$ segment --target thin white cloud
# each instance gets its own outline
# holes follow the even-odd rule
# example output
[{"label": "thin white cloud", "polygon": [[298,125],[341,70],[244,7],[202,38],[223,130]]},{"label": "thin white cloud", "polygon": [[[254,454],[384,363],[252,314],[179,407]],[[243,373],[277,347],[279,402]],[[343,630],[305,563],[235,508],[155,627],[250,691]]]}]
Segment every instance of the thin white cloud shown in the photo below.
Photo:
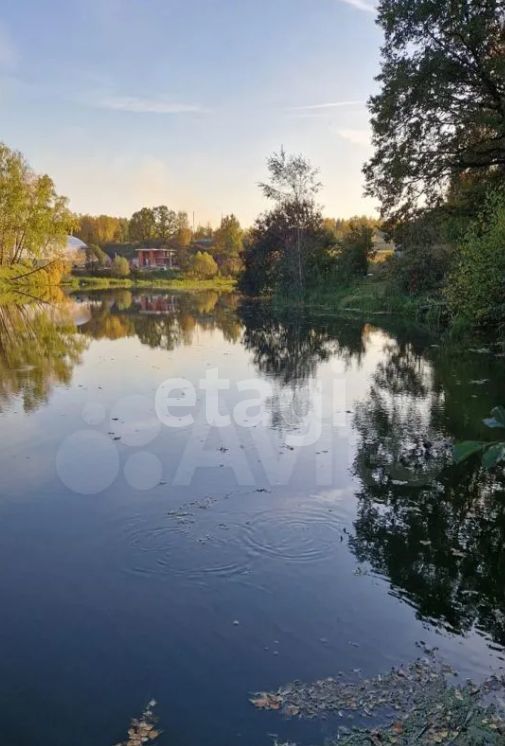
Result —
[{"label": "thin white cloud", "polygon": [[148,98],[129,96],[106,96],[94,99],[91,103],[94,107],[111,110],[139,113],[170,114],[201,113],[206,110],[201,107],[196,105],[176,102],[171,102],[162,98]]},{"label": "thin white cloud", "polygon": [[11,68],[15,67],[18,61],[18,55],[17,51],[4,26],[0,22],[0,66],[3,67]]},{"label": "thin white cloud", "polygon": [[348,101],[328,102],[324,103],[291,107],[288,108],[289,111],[297,111],[299,112],[306,111],[331,110],[332,109],[349,107],[356,106],[364,106],[366,102],[361,100],[352,100]]},{"label": "thin white cloud", "polygon": [[377,11],[376,7],[371,3],[366,0],[338,0],[342,2],[359,10],[370,13],[375,14]]},{"label": "thin white cloud", "polygon": [[354,145],[362,147],[370,147],[371,143],[371,134],[370,130],[362,129],[343,128],[337,130],[337,135],[341,138]]}]

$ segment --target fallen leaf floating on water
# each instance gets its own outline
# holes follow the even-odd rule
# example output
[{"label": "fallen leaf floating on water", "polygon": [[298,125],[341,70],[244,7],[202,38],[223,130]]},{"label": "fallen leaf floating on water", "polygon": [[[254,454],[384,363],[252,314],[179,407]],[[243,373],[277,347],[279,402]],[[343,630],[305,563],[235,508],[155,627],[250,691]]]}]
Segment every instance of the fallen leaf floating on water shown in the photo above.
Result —
[{"label": "fallen leaf floating on water", "polygon": [[143,712],[140,718],[135,718],[131,721],[127,740],[116,745],[119,746],[143,746],[148,743],[154,743],[162,733],[156,727],[157,719],[154,714],[154,708],[156,705],[156,700],[151,700]]},{"label": "fallen leaf floating on water", "polygon": [[409,666],[393,669],[389,673],[368,679],[359,678],[355,681],[344,681],[341,674],[311,683],[295,681],[272,692],[259,692],[250,700],[258,709],[279,711],[286,717],[325,718],[332,713],[343,719],[345,712],[349,713],[348,717],[375,718],[374,729],[365,729],[339,727],[337,739],[326,741],[328,746],[380,746],[396,743],[400,746],[429,746],[433,744],[445,744],[453,746],[503,746],[505,742],[505,677],[493,676],[478,688],[469,682],[463,687],[452,686],[447,676],[454,676],[452,669],[432,656],[415,661]]},{"label": "fallen leaf floating on water", "polygon": [[259,709],[272,710],[279,710],[282,704],[282,699],[277,695],[266,692],[260,692],[250,699],[250,701],[253,705]]}]

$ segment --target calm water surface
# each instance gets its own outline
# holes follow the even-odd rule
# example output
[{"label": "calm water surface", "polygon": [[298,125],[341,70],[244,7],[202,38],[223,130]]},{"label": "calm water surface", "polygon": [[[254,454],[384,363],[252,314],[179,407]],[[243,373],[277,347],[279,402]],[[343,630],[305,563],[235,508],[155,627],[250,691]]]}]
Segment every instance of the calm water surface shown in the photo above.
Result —
[{"label": "calm water surface", "polygon": [[[181,746],[269,746],[273,735],[302,744],[324,743],[334,724],[283,720],[278,714],[257,712],[248,702],[249,692],[274,688],[293,679],[313,680],[338,673],[374,674],[417,657],[419,640],[436,647],[464,676],[481,677],[504,666],[505,622],[505,481],[502,475],[483,473],[476,462],[457,469],[449,464],[453,440],[490,437],[480,422],[497,403],[505,403],[505,362],[497,348],[472,343],[440,346],[437,338],[380,321],[369,323],[289,312],[276,315],[258,303],[242,304],[233,296],[119,292],[76,297],[61,303],[0,306],[0,650],[1,746],[111,746],[125,737],[129,721],[154,696],[164,734],[159,743]],[[156,417],[155,397],[161,383],[175,377],[195,385],[195,402],[182,382],[173,393],[175,418],[193,415],[193,425],[170,428]],[[219,393],[219,414],[242,413],[223,428],[209,427],[205,418],[205,394],[198,382],[216,370],[230,385]],[[236,410],[251,394],[251,378],[266,383],[266,417],[258,423],[254,409]],[[314,425],[315,435],[298,448],[298,438]]]}]

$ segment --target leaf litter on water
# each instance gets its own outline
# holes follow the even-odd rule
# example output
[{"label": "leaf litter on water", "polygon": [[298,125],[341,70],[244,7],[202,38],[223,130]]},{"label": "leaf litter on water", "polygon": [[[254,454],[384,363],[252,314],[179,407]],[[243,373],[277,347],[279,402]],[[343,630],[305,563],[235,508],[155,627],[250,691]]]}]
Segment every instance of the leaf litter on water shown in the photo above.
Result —
[{"label": "leaf litter on water", "polygon": [[[407,666],[395,668],[385,674],[365,679],[344,680],[343,674],[310,683],[296,681],[281,687],[276,692],[258,692],[249,700],[257,709],[278,711],[286,717],[327,718],[333,715],[360,722],[351,729],[340,726],[334,740],[325,741],[327,746],[382,746],[393,744],[404,746],[443,744],[454,746],[505,746],[505,703],[502,698],[505,691],[505,677],[492,676],[478,688],[468,681],[462,686],[456,686],[448,680],[455,675],[451,667],[431,656],[419,659]],[[373,726],[363,729],[363,720],[373,722]]]},{"label": "leaf litter on water", "polygon": [[148,743],[154,743],[162,733],[157,728],[157,719],[153,712],[156,705],[156,700],[151,700],[146,707],[139,718],[135,718],[131,720],[130,727],[128,731],[128,739],[116,745],[119,746],[143,746]]}]

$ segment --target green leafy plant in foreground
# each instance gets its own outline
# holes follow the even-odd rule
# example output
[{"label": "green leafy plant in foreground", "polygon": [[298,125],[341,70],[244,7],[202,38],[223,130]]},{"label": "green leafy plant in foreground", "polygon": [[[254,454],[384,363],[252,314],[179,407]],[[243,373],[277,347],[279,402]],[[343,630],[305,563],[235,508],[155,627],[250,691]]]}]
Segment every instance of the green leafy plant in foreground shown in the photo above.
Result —
[{"label": "green leafy plant in foreground", "polygon": [[[477,441],[466,441],[455,445],[454,452],[454,458],[456,463],[460,463],[477,454],[481,455],[483,465],[486,469],[490,469],[502,462],[505,462],[505,440],[500,441],[487,442]],[[491,429],[505,429],[505,406],[498,406],[493,409],[491,413],[491,417],[483,420],[484,424]]]}]

